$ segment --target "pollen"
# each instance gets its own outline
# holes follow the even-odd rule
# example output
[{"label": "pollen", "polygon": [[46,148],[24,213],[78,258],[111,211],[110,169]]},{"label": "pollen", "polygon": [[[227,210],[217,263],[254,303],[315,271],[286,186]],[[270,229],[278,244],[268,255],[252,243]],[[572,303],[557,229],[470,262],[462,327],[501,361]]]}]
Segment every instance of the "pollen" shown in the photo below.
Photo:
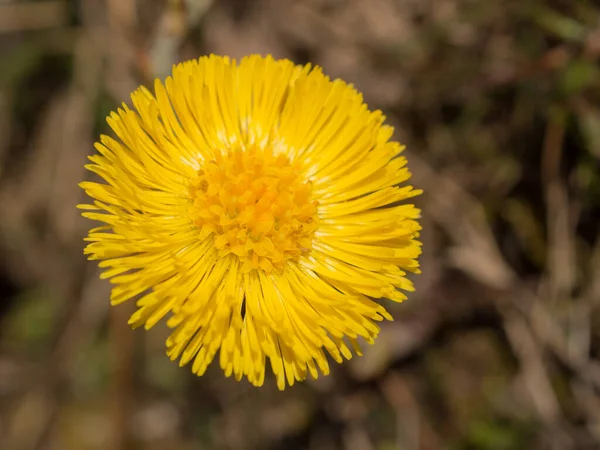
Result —
[{"label": "pollen", "polygon": [[287,260],[296,260],[310,252],[314,233],[317,227],[317,201],[312,199],[312,184],[302,176],[302,168],[298,163],[294,164],[285,154],[275,154],[271,149],[252,148],[240,149],[217,152],[214,159],[205,163],[190,184],[189,193],[193,203],[190,209],[190,215],[194,224],[201,230],[201,240],[213,236],[215,246],[221,258],[233,253],[239,258],[241,270],[245,274],[254,269],[261,269],[268,273],[282,271]]}]

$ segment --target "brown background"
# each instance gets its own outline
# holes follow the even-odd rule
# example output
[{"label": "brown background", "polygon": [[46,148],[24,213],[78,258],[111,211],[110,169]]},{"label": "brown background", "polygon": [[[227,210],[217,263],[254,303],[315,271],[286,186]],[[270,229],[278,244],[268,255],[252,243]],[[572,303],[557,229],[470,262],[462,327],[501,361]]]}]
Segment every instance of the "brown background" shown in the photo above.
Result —
[{"label": "brown background", "polygon": [[[600,449],[600,374],[599,357],[600,245],[597,222],[600,215],[600,83],[597,60],[600,49],[600,6],[591,0],[215,0],[161,1],[140,0],[30,1],[0,0],[0,449],[117,449],[198,449],[431,450]],[[89,176],[82,167],[99,134],[108,130],[103,119],[139,84],[168,74],[172,63],[212,52],[238,57],[254,51],[322,65],[327,73],[354,83],[372,108],[381,108],[397,130],[397,139],[407,144],[415,184],[427,192],[417,200],[423,211],[423,274],[416,279],[417,291],[404,305],[389,305],[397,321],[385,324],[377,344],[362,357],[335,368],[331,376],[278,393],[272,381],[260,390],[224,378],[216,363],[202,379],[168,361],[164,353],[165,327],[132,333],[125,324],[132,305],[108,308],[109,286],[82,254],[82,238],[90,224],[80,218],[74,206],[84,198],[76,183]]]}]

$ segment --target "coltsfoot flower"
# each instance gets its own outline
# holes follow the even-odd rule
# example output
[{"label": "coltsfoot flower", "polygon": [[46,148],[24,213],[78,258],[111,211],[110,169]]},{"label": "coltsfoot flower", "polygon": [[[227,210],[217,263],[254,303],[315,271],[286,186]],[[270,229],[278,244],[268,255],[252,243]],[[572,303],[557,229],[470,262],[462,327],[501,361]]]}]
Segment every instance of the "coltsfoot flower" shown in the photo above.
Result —
[{"label": "coltsfoot flower", "polygon": [[372,344],[379,333],[378,321],[393,319],[377,299],[403,301],[413,288],[405,272],[418,272],[419,238],[419,209],[403,202],[421,192],[403,184],[411,177],[400,144],[391,140],[393,131],[380,111],[369,111],[360,93],[341,80],[330,80],[319,67],[297,66],[290,61],[252,55],[238,62],[214,55],[174,66],[172,77],[154,83],[154,94],[142,86],[131,95],[134,110],[125,105],[107,119],[118,140],[102,135],[88,168],[107,183],[87,182],[80,183],[94,204],[80,205],[84,216],[104,224],[89,231],[85,253],[105,270],[101,276],[114,284],[111,296],[113,306],[134,298],[138,307],[129,322],[134,327],[150,328],[167,315],[172,333],[166,343],[168,356],[182,365],[192,363],[192,371],[201,376],[217,354],[226,376],[245,377],[255,386],[263,385],[268,359],[279,389],[330,370],[326,352],[337,362],[353,357],[350,348],[360,355],[359,339]]}]

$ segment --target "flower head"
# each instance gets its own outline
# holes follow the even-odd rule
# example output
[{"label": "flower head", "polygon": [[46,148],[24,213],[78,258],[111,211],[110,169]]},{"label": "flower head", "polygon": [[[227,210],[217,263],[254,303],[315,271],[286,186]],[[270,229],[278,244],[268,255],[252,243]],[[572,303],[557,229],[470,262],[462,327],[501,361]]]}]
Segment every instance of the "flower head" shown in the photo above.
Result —
[{"label": "flower head", "polygon": [[393,319],[377,299],[405,300],[404,291],[414,290],[405,272],[418,272],[419,209],[401,202],[421,192],[403,184],[410,178],[400,143],[390,140],[393,132],[380,111],[370,111],[352,85],[326,77],[319,67],[293,65],[291,61],[253,55],[236,62],[225,57],[211,56],[177,65],[165,83],[156,80],[153,94],[143,86],[132,94],[133,110],[125,105],[107,119],[118,140],[103,135],[87,168],[106,181],[80,183],[94,204],[80,205],[84,216],[105,224],[90,231],[85,253],[105,270],[102,275],[114,284],[110,298],[113,305],[135,298],[138,309],[128,322],[134,327],[151,327],[166,316],[173,331],[167,342],[167,354],[182,365],[192,362],[192,371],[201,376],[218,353],[222,370],[239,380],[245,376],[254,386],[263,384],[268,359],[280,389],[311,376],[330,373],[326,352],[337,362],[352,358],[351,347],[360,355],[359,339],[373,343],[379,331],[377,321]]}]

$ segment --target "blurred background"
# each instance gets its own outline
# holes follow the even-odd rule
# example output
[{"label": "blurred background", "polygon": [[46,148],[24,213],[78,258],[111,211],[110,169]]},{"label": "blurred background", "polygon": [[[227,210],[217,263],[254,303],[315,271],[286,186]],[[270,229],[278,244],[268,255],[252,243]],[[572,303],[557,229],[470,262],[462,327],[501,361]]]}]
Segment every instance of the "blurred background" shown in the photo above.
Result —
[{"label": "blurred background", "polygon": [[[600,449],[600,246],[598,220],[600,213],[600,4],[591,0],[51,0],[32,1],[0,0],[0,450],[268,449],[439,450]],[[126,324],[132,305],[108,308],[109,286],[82,254],[82,239],[90,225],[74,208],[84,197],[76,183],[89,177],[83,166],[99,134],[108,131],[104,118],[139,84],[150,86],[154,77],[168,74],[173,63],[213,52],[238,58],[253,51],[321,65],[330,76],[344,78],[362,91],[371,109],[382,109],[396,128],[396,138],[407,145],[415,185],[426,191],[417,201],[423,210],[423,274],[415,278],[417,290],[404,305],[386,304],[397,320],[384,325],[378,342],[361,357],[333,368],[332,375],[278,393],[271,378],[261,390],[225,378],[216,363],[202,379],[166,359],[163,343],[168,332],[162,323],[149,332],[130,330]]]}]

